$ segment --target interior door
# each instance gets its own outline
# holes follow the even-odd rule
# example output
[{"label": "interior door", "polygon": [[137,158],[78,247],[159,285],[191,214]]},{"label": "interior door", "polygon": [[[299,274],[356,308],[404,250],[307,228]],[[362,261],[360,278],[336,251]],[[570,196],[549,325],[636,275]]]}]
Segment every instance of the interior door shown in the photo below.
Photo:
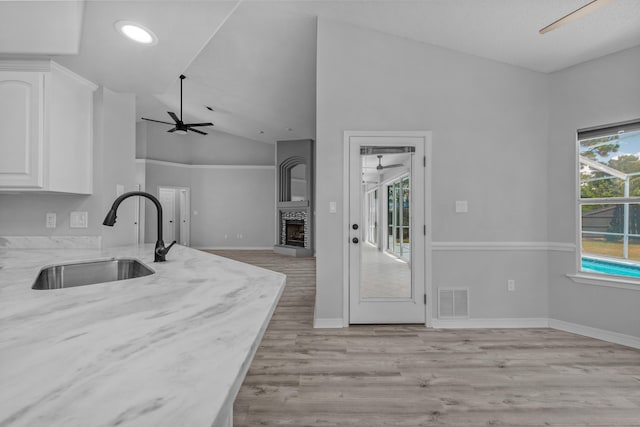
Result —
[{"label": "interior door", "polygon": [[[349,143],[349,323],[425,323],[426,318],[425,291],[425,195],[424,139],[417,137],[387,138],[376,137],[351,137]],[[371,225],[372,220],[382,238],[374,239],[366,235],[376,233]]]},{"label": "interior door", "polygon": [[[134,222],[136,233],[136,242],[142,243],[141,236],[141,204],[147,200],[142,197],[136,197],[135,205]],[[141,185],[136,183],[135,187],[135,191],[141,191]]]},{"label": "interior door", "polygon": [[167,188],[159,187],[159,200],[163,209],[163,241],[168,244],[175,240],[175,224],[176,210],[175,201],[176,197],[174,188]]},{"label": "interior door", "polygon": [[180,244],[184,246],[189,246],[190,242],[190,231],[189,229],[190,225],[189,220],[190,216],[189,197],[189,190],[185,188],[181,188],[179,191],[179,198],[180,234]]}]

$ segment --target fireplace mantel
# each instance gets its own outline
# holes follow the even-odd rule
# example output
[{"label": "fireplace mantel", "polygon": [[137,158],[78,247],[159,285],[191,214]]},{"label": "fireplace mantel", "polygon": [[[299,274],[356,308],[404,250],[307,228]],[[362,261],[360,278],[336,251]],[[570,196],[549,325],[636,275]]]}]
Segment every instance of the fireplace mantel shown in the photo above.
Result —
[{"label": "fireplace mantel", "polygon": [[295,201],[277,202],[277,207],[284,209],[308,208],[310,206],[310,202],[309,200],[305,200],[303,201]]}]

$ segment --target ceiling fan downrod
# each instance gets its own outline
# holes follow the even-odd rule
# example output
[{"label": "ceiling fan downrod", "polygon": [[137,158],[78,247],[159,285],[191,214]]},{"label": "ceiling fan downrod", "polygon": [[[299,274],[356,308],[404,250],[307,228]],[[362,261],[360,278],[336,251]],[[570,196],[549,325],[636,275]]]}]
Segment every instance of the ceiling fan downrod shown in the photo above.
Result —
[{"label": "ceiling fan downrod", "polygon": [[179,76],[180,80],[180,121],[183,122],[182,109],[183,111],[183,81],[186,77],[182,74]]}]

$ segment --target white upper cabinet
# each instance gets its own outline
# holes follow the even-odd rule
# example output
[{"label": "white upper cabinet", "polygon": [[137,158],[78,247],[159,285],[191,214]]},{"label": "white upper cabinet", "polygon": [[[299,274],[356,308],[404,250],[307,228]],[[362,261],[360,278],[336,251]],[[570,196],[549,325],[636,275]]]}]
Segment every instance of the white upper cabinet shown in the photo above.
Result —
[{"label": "white upper cabinet", "polygon": [[0,61],[0,191],[29,191],[92,194],[93,162],[93,93],[98,87],[51,61]]}]

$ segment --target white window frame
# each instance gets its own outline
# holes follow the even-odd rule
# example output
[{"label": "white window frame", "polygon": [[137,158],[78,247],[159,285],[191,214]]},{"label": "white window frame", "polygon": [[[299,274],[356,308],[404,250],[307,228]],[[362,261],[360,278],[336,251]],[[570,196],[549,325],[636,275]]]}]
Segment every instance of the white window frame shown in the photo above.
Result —
[{"label": "white window frame", "polygon": [[[576,218],[576,251],[575,268],[576,274],[568,275],[573,281],[589,285],[601,285],[620,288],[637,290],[640,291],[640,278],[635,278],[627,276],[620,276],[604,273],[582,272],[582,259],[583,255],[582,244],[582,205],[610,204],[620,204],[628,206],[631,204],[640,204],[640,196],[629,197],[628,194],[623,197],[609,198],[596,198],[582,199],[580,195],[581,191],[580,172],[581,168],[580,153],[581,148],[580,141],[581,141],[580,134],[592,132],[603,132],[602,136],[612,135],[616,133],[615,129],[622,129],[629,124],[634,132],[640,124],[640,119],[625,122],[585,129],[578,130],[576,134],[575,151],[575,175],[576,182],[575,186],[576,204],[575,214]],[[625,213],[626,220],[628,220],[628,209]],[[628,239],[628,235],[623,237]]]}]

